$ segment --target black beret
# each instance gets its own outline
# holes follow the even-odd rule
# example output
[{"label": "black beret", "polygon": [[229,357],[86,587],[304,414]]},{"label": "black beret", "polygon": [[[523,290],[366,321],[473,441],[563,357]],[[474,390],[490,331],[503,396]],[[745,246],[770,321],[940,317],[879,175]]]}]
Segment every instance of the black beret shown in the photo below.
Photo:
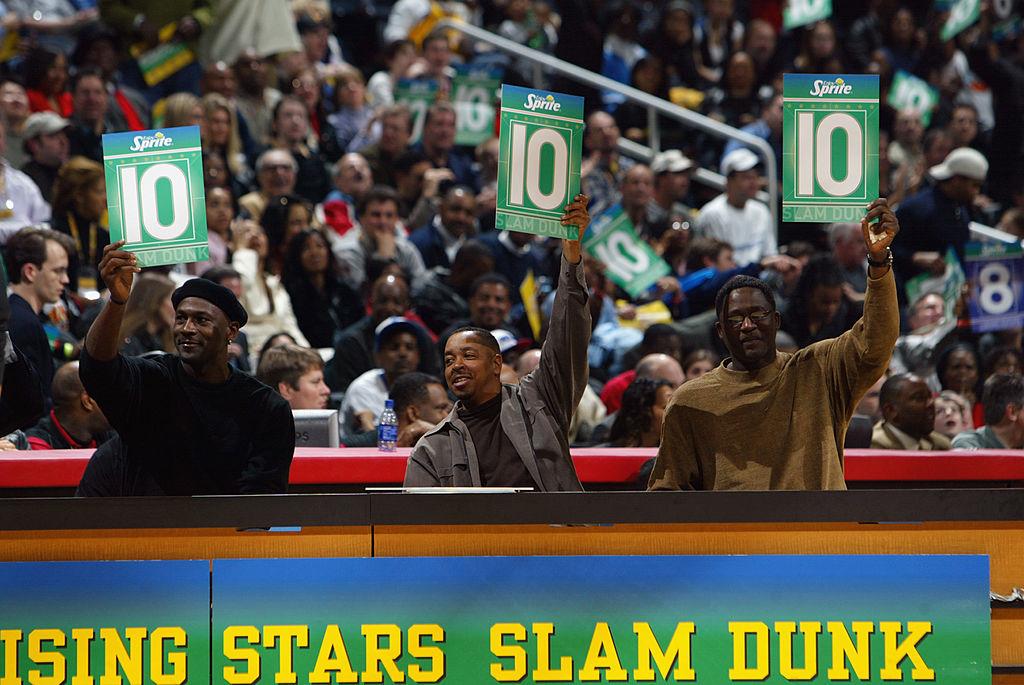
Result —
[{"label": "black beret", "polygon": [[248,317],[246,311],[232,292],[224,286],[202,278],[194,278],[187,281],[172,293],[172,303],[176,310],[182,300],[189,297],[195,297],[209,301],[224,312],[229,321],[237,321],[242,327],[246,324]]}]

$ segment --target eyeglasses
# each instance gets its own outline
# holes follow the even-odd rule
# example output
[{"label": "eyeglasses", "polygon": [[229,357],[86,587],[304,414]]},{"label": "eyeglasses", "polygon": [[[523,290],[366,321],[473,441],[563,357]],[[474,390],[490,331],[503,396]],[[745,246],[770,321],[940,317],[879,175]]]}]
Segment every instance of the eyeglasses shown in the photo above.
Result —
[{"label": "eyeglasses", "polygon": [[744,320],[748,319],[756,326],[770,317],[774,312],[761,310],[744,315],[734,315],[726,318],[726,323],[732,328],[740,328],[743,324]]}]

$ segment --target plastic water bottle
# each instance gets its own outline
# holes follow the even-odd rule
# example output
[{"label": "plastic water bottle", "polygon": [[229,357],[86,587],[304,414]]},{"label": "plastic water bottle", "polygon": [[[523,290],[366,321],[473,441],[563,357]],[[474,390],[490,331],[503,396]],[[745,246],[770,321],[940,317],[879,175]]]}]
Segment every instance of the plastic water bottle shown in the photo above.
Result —
[{"label": "plastic water bottle", "polygon": [[385,401],[385,407],[381,415],[378,428],[378,450],[392,452],[396,451],[398,429],[397,418],[394,408],[394,401],[390,398]]}]

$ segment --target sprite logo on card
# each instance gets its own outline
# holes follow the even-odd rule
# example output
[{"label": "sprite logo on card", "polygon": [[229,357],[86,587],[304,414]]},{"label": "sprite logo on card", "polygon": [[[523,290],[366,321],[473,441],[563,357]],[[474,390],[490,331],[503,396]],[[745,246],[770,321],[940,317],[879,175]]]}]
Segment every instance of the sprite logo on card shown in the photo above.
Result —
[{"label": "sprite logo on card", "polygon": [[785,74],[784,79],[783,141],[783,221],[838,222],[861,221],[866,205],[878,195],[878,151],[879,79],[873,75],[841,75]]},{"label": "sprite logo on card", "polygon": [[126,240],[125,249],[135,253],[140,267],[201,261],[209,259],[199,127],[194,126],[159,130],[108,134],[103,136],[104,162],[111,241]]},{"label": "sprite logo on card", "polygon": [[561,225],[560,220],[564,209],[579,192],[583,126],[583,98],[575,96],[503,85],[500,127],[500,150],[496,225],[497,229],[512,230],[561,238],[577,239],[578,227]]}]

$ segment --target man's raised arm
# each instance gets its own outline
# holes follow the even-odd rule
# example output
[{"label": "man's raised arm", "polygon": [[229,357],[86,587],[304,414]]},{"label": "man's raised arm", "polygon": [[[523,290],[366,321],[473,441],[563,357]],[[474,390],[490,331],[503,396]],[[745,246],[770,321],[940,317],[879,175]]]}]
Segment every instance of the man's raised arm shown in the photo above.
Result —
[{"label": "man's raised arm", "polygon": [[126,241],[122,240],[105,247],[99,266],[100,275],[109,290],[110,296],[107,302],[88,331],[85,346],[88,355],[99,361],[111,361],[117,354],[121,345],[120,330],[124,309],[131,291],[134,274],[140,271],[135,257],[131,252],[120,250]]}]

